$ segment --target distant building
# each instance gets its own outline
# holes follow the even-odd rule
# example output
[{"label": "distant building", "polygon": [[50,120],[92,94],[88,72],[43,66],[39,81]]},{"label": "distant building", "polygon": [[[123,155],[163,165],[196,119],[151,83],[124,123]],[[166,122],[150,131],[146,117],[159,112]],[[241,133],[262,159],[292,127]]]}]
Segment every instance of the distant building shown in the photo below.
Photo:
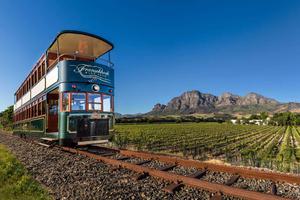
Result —
[{"label": "distant building", "polygon": [[259,119],[251,119],[253,120],[249,120],[249,124],[263,125],[264,125],[263,122],[263,120]]},{"label": "distant building", "polygon": [[236,119],[232,119],[230,120],[232,124],[236,125],[237,124],[243,124],[247,125],[251,124],[262,125],[268,125],[270,120],[270,118],[269,116],[266,120],[258,119],[253,119],[248,121],[246,120],[247,121]]},{"label": "distant building", "polygon": [[231,119],[231,121],[230,119],[231,123],[235,125],[239,123],[236,123],[239,121],[236,119]]}]

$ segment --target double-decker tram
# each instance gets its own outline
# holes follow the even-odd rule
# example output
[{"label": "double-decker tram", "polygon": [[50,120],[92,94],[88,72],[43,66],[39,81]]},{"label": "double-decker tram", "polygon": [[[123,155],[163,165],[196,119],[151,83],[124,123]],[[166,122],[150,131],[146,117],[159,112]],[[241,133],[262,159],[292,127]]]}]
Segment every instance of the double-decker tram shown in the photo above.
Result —
[{"label": "double-decker tram", "polygon": [[110,51],[114,48],[112,43],[98,36],[84,32],[74,31],[63,31],[57,35],[55,39],[45,53],[42,55],[21,85],[15,93],[14,116],[14,134],[18,134],[22,137],[31,137],[59,141],[59,145],[79,145],[100,143],[107,140],[109,135],[109,131],[113,128],[114,122],[114,72],[113,65],[110,59]]}]

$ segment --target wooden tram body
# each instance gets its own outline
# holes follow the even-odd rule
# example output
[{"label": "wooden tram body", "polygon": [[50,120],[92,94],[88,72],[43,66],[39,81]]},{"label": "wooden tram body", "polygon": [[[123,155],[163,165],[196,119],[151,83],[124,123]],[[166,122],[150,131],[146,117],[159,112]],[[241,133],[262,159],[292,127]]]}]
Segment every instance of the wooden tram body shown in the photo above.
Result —
[{"label": "wooden tram body", "polygon": [[[28,76],[15,93],[14,116],[14,134],[27,137],[46,138],[58,140],[60,145],[100,143],[108,139],[109,134],[109,130],[113,128],[114,122],[114,72],[113,65],[110,60],[110,52],[113,48],[113,44],[106,40],[98,36],[84,32],[74,31],[61,31],[57,36],[51,45],[34,66]],[[109,59],[103,59],[105,55]]]}]

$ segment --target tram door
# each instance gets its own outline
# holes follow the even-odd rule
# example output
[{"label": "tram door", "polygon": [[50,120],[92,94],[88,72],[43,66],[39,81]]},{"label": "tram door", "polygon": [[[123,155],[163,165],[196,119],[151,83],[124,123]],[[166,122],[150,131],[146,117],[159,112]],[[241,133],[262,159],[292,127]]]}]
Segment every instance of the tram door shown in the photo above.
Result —
[{"label": "tram door", "polygon": [[48,125],[47,132],[58,132],[58,101],[59,95],[57,94],[53,94],[51,93],[47,95],[47,97],[48,111],[47,109],[48,119],[47,123]]}]

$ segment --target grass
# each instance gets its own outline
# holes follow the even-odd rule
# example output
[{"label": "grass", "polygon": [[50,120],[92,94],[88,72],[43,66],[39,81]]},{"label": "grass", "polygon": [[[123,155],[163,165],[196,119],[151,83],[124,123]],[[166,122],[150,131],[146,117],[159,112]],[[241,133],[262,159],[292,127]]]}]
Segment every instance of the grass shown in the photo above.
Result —
[{"label": "grass", "polygon": [[31,177],[21,163],[11,154],[9,152],[3,145],[0,145],[0,199],[11,200],[46,200],[51,199],[49,195],[45,189],[36,181]]}]

